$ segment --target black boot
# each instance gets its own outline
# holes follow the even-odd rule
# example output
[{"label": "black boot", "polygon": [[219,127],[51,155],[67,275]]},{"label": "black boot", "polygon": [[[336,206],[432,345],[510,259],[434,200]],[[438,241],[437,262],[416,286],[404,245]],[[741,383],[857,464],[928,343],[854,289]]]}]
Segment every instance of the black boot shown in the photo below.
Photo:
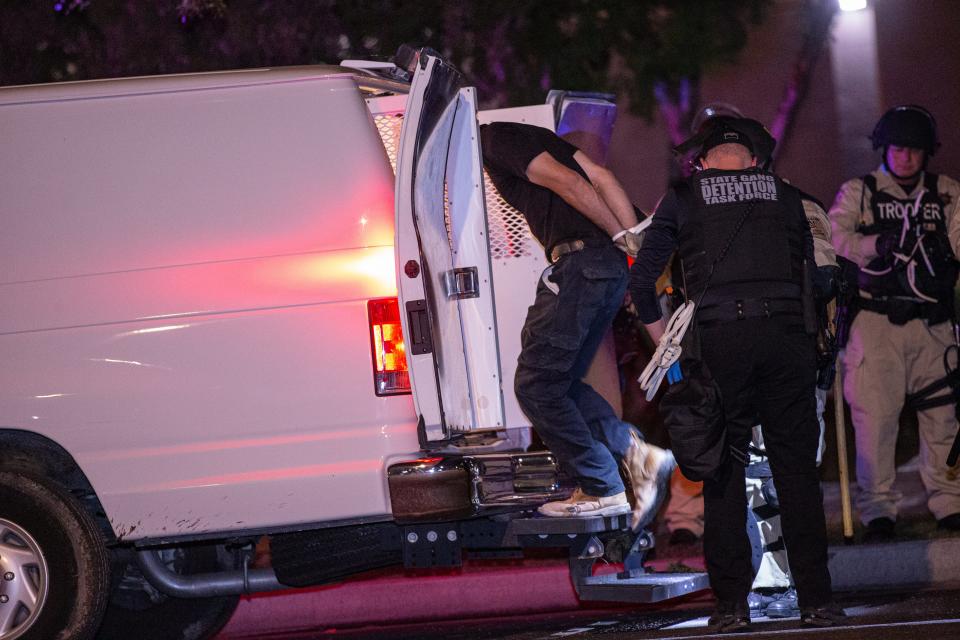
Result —
[{"label": "black boot", "polygon": [[937,521],[939,529],[954,531],[960,531],[960,512],[954,513],[942,518]]},{"label": "black boot", "polygon": [[750,630],[750,617],[749,608],[747,602],[720,602],[711,616],[708,621],[708,626],[714,633],[730,633]]},{"label": "black boot", "polygon": [[816,607],[801,607],[800,614],[802,626],[809,627],[832,627],[842,625],[846,623],[846,615],[842,608],[838,605],[832,602]]},{"label": "black boot", "polygon": [[880,517],[869,521],[866,526],[866,530],[863,539],[863,543],[871,543],[888,542],[894,539],[895,531],[895,520],[885,517]]}]

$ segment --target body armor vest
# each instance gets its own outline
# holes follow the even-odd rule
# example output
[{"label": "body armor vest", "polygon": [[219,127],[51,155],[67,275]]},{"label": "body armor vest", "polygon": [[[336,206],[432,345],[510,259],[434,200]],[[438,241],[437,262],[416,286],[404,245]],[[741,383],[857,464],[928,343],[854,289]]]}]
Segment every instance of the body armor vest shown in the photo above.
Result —
[{"label": "body armor vest", "polygon": [[938,178],[937,174],[925,173],[923,181],[924,190],[919,200],[912,198],[901,199],[878,189],[876,177],[870,173],[863,177],[864,189],[871,193],[869,206],[874,218],[873,224],[859,227],[858,232],[865,235],[890,233],[901,239],[895,252],[902,257],[880,256],[873,259],[859,272],[859,287],[875,297],[909,297],[927,302],[952,303],[953,288],[957,278],[957,264],[948,240],[944,203],[937,190]]},{"label": "body armor vest", "polygon": [[[798,192],[772,174],[753,169],[740,171],[707,171],[694,175],[684,186],[688,215],[678,234],[679,246],[688,298],[695,299],[708,286],[702,306],[706,309],[719,303],[746,299],[800,300],[803,280],[803,246],[806,224]],[[710,278],[711,267],[732,236],[732,242],[726,255]],[[732,235],[747,207],[752,207],[740,231]]]}]

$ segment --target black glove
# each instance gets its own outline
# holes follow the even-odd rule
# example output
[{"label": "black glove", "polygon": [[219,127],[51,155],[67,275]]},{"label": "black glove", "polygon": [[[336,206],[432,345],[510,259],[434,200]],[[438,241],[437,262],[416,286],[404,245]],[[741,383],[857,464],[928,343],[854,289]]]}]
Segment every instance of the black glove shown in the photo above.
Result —
[{"label": "black glove", "polygon": [[895,250],[899,247],[899,234],[889,232],[878,234],[875,243],[875,247],[877,255],[882,258],[890,258]]},{"label": "black glove", "polygon": [[840,267],[832,265],[825,265],[816,269],[813,275],[813,291],[816,301],[824,303],[836,296],[838,288],[838,282],[840,275]]}]

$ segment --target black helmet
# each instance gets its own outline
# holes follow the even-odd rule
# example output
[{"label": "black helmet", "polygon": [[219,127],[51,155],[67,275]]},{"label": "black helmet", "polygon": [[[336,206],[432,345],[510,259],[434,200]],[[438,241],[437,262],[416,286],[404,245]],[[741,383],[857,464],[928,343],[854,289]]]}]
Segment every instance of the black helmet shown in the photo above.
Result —
[{"label": "black helmet", "polygon": [[743,136],[744,141],[735,141],[745,145],[757,159],[757,164],[762,167],[770,160],[776,141],[761,123],[749,118],[716,115],[703,122],[697,134],[673,149],[682,158],[692,151],[696,150],[695,157],[702,157],[704,153],[721,141],[724,132],[734,132]]},{"label": "black helmet", "polygon": [[930,112],[923,108],[915,105],[901,105],[889,109],[878,121],[871,136],[874,149],[885,148],[890,145],[922,149],[930,156],[934,155],[940,144],[938,137],[935,119]]},{"label": "black helmet", "polygon": [[693,118],[691,122],[690,133],[695,135],[700,132],[703,126],[710,120],[716,117],[723,116],[738,118],[744,117],[742,112],[735,106],[731,104],[722,102],[711,102],[701,108]]}]

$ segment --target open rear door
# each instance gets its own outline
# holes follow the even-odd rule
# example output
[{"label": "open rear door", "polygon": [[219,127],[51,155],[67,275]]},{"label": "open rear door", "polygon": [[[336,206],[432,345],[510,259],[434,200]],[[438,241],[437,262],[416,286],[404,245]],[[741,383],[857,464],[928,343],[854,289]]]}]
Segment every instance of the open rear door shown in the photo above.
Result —
[{"label": "open rear door", "polygon": [[505,427],[498,346],[475,97],[473,88],[462,88],[460,73],[436,56],[422,53],[410,89],[400,138],[396,187],[396,238],[401,316],[415,405],[421,417],[421,441],[437,441],[460,432]]}]

